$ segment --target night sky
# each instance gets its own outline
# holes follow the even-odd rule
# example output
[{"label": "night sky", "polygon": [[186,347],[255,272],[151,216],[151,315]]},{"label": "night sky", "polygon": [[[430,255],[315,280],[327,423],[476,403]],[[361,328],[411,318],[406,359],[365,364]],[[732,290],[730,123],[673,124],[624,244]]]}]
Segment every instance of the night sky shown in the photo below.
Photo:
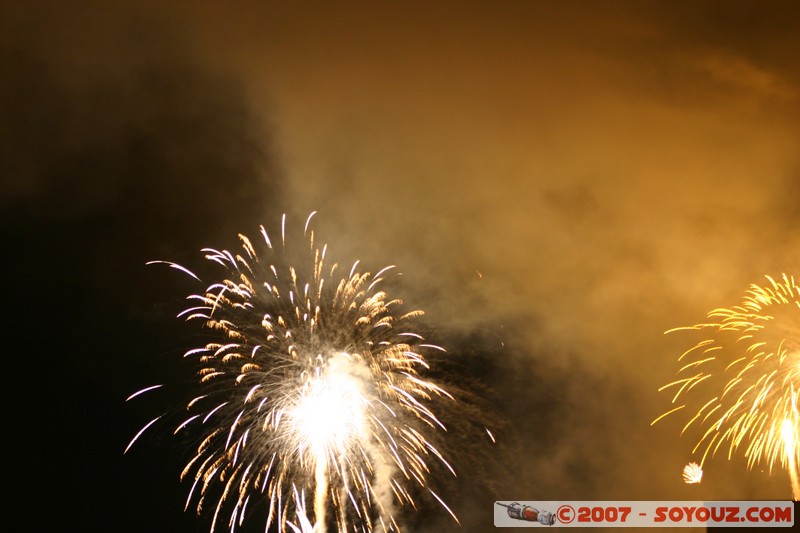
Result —
[{"label": "night sky", "polygon": [[[404,275],[391,283],[410,305],[425,309],[425,337],[449,350],[430,375],[459,391],[464,408],[446,414],[451,423],[446,448],[459,477],[437,481],[463,527],[430,501],[402,517],[408,531],[488,531],[497,500],[693,500],[790,499],[791,490],[785,471],[748,470],[740,455],[729,461],[723,451],[706,464],[703,484],[686,486],[680,478],[697,436],[678,437],[684,418],[649,426],[669,405],[670,396],[656,390],[675,376],[678,356],[699,338],[663,332],[703,321],[708,310],[737,304],[745,288],[769,275],[798,274],[800,232],[800,4],[795,1],[721,1],[677,2],[512,1],[367,3],[175,2],[157,8],[126,2],[5,2],[0,9],[0,209],[5,277],[5,461],[12,508],[3,521],[18,529],[137,531],[208,531],[210,516],[182,510],[190,484],[178,478],[195,442],[164,427],[149,432],[124,456],[126,444],[146,422],[189,397],[196,376],[180,355],[203,340],[200,331],[174,317],[197,286],[171,269],[144,265],[151,260],[171,260],[205,273],[201,247],[236,248],[238,232],[256,236],[260,224],[275,231],[284,212],[296,227],[314,210],[316,234],[343,265],[360,258],[368,271],[395,264]],[[125,403],[131,392],[162,382],[165,390]],[[492,445],[482,426],[492,427],[498,440]]]}]

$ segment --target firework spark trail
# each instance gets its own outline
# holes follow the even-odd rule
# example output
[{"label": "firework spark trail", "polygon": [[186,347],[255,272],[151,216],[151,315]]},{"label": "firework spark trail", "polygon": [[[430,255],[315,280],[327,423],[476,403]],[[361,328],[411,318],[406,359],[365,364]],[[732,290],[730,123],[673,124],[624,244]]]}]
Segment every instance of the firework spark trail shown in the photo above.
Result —
[{"label": "firework spark trail", "polygon": [[784,274],[780,280],[767,276],[768,285],[751,285],[739,305],[729,308],[717,308],[708,313],[709,322],[667,331],[698,330],[711,334],[678,357],[682,364],[676,379],[658,390],[676,389],[672,401],[676,406],[654,420],[653,424],[666,416],[693,405],[700,407],[691,414],[681,433],[685,433],[693,426],[698,427],[701,434],[692,452],[702,451],[700,467],[726,443],[729,460],[741,446],[749,468],[762,461],[771,469],[777,463],[789,471],[795,500],[800,499],[797,480],[798,451],[793,439],[798,433],[798,391],[800,386],[800,290],[793,277]]},{"label": "firework spark trail", "polygon": [[[193,478],[186,507],[195,499],[198,514],[208,505],[213,506],[212,532],[230,507],[227,527],[232,530],[243,523],[249,504],[263,494],[268,502],[267,525],[276,524],[281,531],[310,529],[305,495],[313,494],[314,532],[325,532],[330,510],[338,531],[399,530],[394,504],[414,506],[414,492],[428,492],[453,514],[427,484],[432,460],[453,471],[429,438],[445,429],[431,408],[434,399],[453,400],[444,389],[420,375],[429,367],[424,353],[442,348],[427,344],[409,328],[422,311],[398,312],[401,300],[392,300],[378,287],[391,266],[374,275],[358,272],[358,261],[347,273],[339,274],[337,265],[325,266],[327,246],[317,247],[310,227],[311,213],[304,229],[305,248],[294,263],[296,252],[287,241],[284,215],[280,243],[275,247],[263,226],[261,254],[247,237],[240,235],[244,254],[234,254],[226,250],[204,249],[205,257],[223,268],[227,277],[208,286],[204,293],[188,296],[190,305],[178,315],[188,321],[199,321],[215,335],[215,340],[186,352],[185,357],[199,363],[199,395],[187,403],[187,414],[174,433],[194,429],[203,437],[181,478]],[[178,264],[157,261],[177,269],[199,281],[198,276]],[[157,419],[138,433],[129,446]]]}]

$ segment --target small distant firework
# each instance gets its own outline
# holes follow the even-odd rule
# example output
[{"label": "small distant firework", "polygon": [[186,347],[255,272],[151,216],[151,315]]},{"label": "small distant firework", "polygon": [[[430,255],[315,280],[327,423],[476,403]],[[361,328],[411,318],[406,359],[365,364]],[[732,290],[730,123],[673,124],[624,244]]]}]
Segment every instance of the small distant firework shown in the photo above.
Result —
[{"label": "small distant firework", "polygon": [[690,484],[698,484],[702,481],[703,470],[696,462],[691,462],[685,466],[683,470],[683,479],[685,483]]},{"label": "small distant firework", "polygon": [[798,395],[800,383],[800,291],[793,277],[785,274],[778,280],[765,276],[769,283],[765,286],[751,285],[739,305],[729,308],[717,308],[708,313],[709,322],[667,331],[696,330],[707,332],[709,336],[678,357],[683,364],[678,372],[678,378],[658,390],[678,388],[671,401],[678,405],[657,418],[653,423],[688,406],[699,406],[684,426],[682,434],[692,426],[699,426],[701,434],[693,452],[702,451],[701,466],[725,444],[729,459],[742,448],[749,468],[763,461],[771,471],[775,463],[788,470],[792,483],[794,500],[800,499],[800,484],[798,480],[798,448],[795,444],[799,426]]},{"label": "small distant firework", "polygon": [[[334,522],[338,531],[399,531],[396,505],[414,504],[414,492],[429,493],[453,515],[438,495],[427,487],[432,460],[453,471],[429,437],[445,428],[430,407],[436,396],[451,401],[451,395],[419,374],[428,367],[424,353],[443,349],[426,343],[411,327],[422,311],[397,312],[401,303],[378,288],[389,266],[374,276],[359,272],[357,261],[348,272],[339,273],[337,265],[325,266],[327,247],[317,248],[309,224],[313,212],[306,224],[300,254],[286,239],[284,216],[280,243],[275,247],[262,226],[260,247],[240,234],[244,255],[204,248],[205,258],[224,268],[225,278],[210,284],[203,293],[189,296],[190,306],[178,315],[189,321],[199,320],[215,337],[204,346],[189,349],[184,356],[199,362],[199,394],[188,402],[186,418],[179,423],[174,433],[193,428],[201,433],[201,443],[181,475],[193,479],[186,507],[195,499],[198,514],[213,499],[212,532],[223,519],[230,531],[243,523],[250,502],[263,496],[268,503],[267,522],[284,531],[323,531]],[[159,262],[178,269],[200,281],[194,273],[174,263]],[[160,417],[150,422],[133,438],[131,444]]]}]

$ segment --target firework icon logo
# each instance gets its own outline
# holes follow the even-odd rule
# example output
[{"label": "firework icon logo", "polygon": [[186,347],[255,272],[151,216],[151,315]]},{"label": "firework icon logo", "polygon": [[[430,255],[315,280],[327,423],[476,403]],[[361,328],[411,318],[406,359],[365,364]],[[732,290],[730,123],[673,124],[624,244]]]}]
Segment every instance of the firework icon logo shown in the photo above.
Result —
[{"label": "firework icon logo", "polygon": [[522,505],[518,502],[514,502],[510,504],[505,504],[497,501],[496,504],[507,509],[508,516],[513,519],[539,523],[543,525],[553,526],[557,520],[555,514],[551,512],[537,509],[527,505]]}]

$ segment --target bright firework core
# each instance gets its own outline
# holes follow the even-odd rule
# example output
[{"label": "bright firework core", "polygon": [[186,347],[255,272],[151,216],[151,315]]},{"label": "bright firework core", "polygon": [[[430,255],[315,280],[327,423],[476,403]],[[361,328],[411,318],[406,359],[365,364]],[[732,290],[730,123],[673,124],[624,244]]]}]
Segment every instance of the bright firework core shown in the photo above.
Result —
[{"label": "bright firework core", "polygon": [[339,457],[346,456],[352,442],[359,442],[364,434],[366,398],[362,394],[359,381],[355,376],[359,363],[346,353],[341,353],[326,361],[321,355],[316,358],[317,365],[305,385],[295,406],[289,409],[288,415],[296,432],[298,450],[302,459],[306,456],[305,449],[309,448],[315,464],[314,510],[316,522],[315,531],[322,533],[326,532],[326,495],[328,491],[328,465]]},{"label": "bright firework core", "polygon": [[798,471],[798,450],[796,446],[797,438],[796,434],[797,430],[797,423],[793,423],[791,419],[785,419],[782,425],[781,434],[784,444],[784,452],[788,466],[793,493],[793,499],[800,502],[800,474]]},{"label": "bright firework core", "polygon": [[364,416],[366,400],[361,390],[361,384],[355,376],[359,363],[345,352],[330,359],[322,366],[316,367],[314,375],[309,378],[304,391],[294,408],[290,412],[292,422],[298,433],[298,445],[303,448],[308,446],[318,461],[347,448],[348,441],[360,438],[364,432]]}]

